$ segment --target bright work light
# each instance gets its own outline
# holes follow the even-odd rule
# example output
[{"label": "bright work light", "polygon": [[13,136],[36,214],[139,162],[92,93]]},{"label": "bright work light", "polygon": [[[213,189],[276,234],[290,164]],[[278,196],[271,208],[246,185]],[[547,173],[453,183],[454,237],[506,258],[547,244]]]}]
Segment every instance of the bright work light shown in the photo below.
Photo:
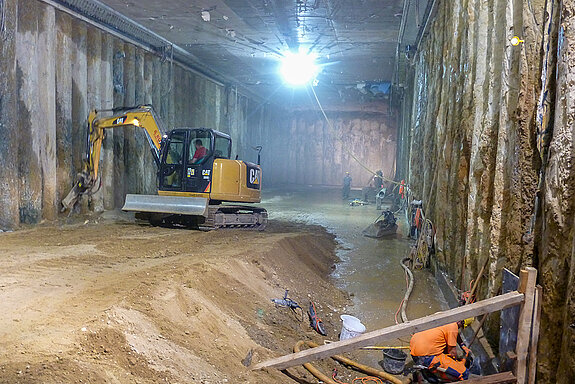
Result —
[{"label": "bright work light", "polygon": [[315,55],[311,55],[303,53],[292,53],[290,52],[285,55],[283,59],[280,71],[285,81],[290,84],[296,86],[303,85],[314,79],[317,73],[318,69],[315,63]]}]

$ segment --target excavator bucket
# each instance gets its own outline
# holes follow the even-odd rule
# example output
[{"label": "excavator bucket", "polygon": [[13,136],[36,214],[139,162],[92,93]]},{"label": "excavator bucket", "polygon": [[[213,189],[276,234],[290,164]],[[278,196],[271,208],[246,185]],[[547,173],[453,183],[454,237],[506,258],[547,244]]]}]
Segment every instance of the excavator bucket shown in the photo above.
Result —
[{"label": "excavator bucket", "polygon": [[[383,212],[376,220],[375,222],[370,225],[362,231],[363,235],[367,237],[378,238],[386,236],[394,235],[398,227],[396,223],[396,219],[391,211],[388,210]],[[382,220],[377,220],[383,216],[385,218]]]},{"label": "excavator bucket", "polygon": [[207,216],[208,212],[208,199],[199,197],[168,196],[152,195],[147,195],[127,194],[124,206],[121,210],[125,211],[146,212],[173,214],[188,215],[195,216]]},{"label": "excavator bucket", "polygon": [[395,235],[398,227],[395,223],[388,225],[384,224],[382,220],[372,224],[365,228],[362,232],[363,236],[374,238],[382,238],[380,237]]}]

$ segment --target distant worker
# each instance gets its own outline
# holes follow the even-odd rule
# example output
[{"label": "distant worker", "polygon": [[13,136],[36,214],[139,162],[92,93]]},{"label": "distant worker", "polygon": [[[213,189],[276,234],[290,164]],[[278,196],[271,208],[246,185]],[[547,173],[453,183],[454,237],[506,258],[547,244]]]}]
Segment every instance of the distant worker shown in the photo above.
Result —
[{"label": "distant worker", "polygon": [[386,195],[386,192],[387,190],[384,186],[376,195],[376,208],[377,210],[381,210],[383,205],[383,201]]},{"label": "distant worker", "polygon": [[[377,202],[377,196],[384,186],[383,181],[383,174],[381,170],[379,170],[369,179],[367,186],[362,189],[363,195],[363,201],[368,202],[373,201],[373,196]],[[381,210],[381,206],[376,209]]]},{"label": "distant worker", "polygon": [[374,188],[376,188],[376,190],[379,190],[383,188],[383,175],[382,170],[378,170],[373,178],[374,184]]},{"label": "distant worker", "polygon": [[[469,377],[468,363],[471,360],[469,355],[470,351],[463,343],[459,334],[459,329],[463,328],[469,325],[474,320],[472,318],[452,323],[439,327],[434,328],[414,334],[410,341],[410,350],[413,361],[417,365],[425,367],[427,371],[438,378],[445,381],[458,381],[465,380]],[[465,354],[464,358],[460,360],[457,357],[457,346],[460,345]]]},{"label": "distant worker", "polygon": [[192,163],[194,164],[199,162],[202,158],[206,156],[207,151],[202,142],[199,138],[194,142],[195,146],[195,152],[192,158]]},{"label": "distant worker", "polygon": [[383,175],[381,170],[377,170],[375,178],[374,176],[374,182],[376,190],[376,198],[375,196],[376,204],[376,209],[378,210],[382,210],[383,200],[385,197],[387,189],[385,187],[383,179]]},{"label": "distant worker", "polygon": [[343,200],[345,200],[349,199],[350,192],[352,179],[348,171],[346,174],[343,180],[343,184],[342,195]]}]

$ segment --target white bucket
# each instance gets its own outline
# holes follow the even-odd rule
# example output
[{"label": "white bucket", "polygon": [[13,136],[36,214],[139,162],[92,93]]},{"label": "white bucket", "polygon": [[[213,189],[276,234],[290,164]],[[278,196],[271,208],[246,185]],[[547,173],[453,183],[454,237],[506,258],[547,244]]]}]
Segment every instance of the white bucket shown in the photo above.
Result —
[{"label": "white bucket", "polygon": [[340,335],[340,341],[356,337],[362,334],[366,331],[366,328],[361,322],[358,318],[348,315],[341,315],[340,317],[343,322],[342,329]]}]

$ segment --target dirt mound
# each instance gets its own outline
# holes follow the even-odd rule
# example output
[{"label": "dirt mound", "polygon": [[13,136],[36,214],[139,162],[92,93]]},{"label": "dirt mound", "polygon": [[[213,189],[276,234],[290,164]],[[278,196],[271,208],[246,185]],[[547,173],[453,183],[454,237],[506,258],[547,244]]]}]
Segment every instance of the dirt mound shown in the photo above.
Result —
[{"label": "dirt mound", "polygon": [[[134,223],[102,220],[97,224],[89,221],[83,225],[49,226],[0,235],[0,309],[3,314],[0,324],[0,383],[229,383],[294,382],[285,374],[274,370],[252,372],[244,364],[290,353],[296,341],[303,338],[323,342],[323,338],[310,328],[306,312],[310,300],[314,300],[331,339],[336,339],[340,327],[339,314],[349,302],[345,294],[332,286],[327,278],[335,262],[333,237],[319,227],[291,227],[272,222],[267,232],[233,230],[205,232],[153,227]],[[303,311],[274,307],[271,298],[282,298],[287,288],[290,297],[303,306]],[[307,381],[312,379],[302,368],[290,369],[290,373]]]}]

